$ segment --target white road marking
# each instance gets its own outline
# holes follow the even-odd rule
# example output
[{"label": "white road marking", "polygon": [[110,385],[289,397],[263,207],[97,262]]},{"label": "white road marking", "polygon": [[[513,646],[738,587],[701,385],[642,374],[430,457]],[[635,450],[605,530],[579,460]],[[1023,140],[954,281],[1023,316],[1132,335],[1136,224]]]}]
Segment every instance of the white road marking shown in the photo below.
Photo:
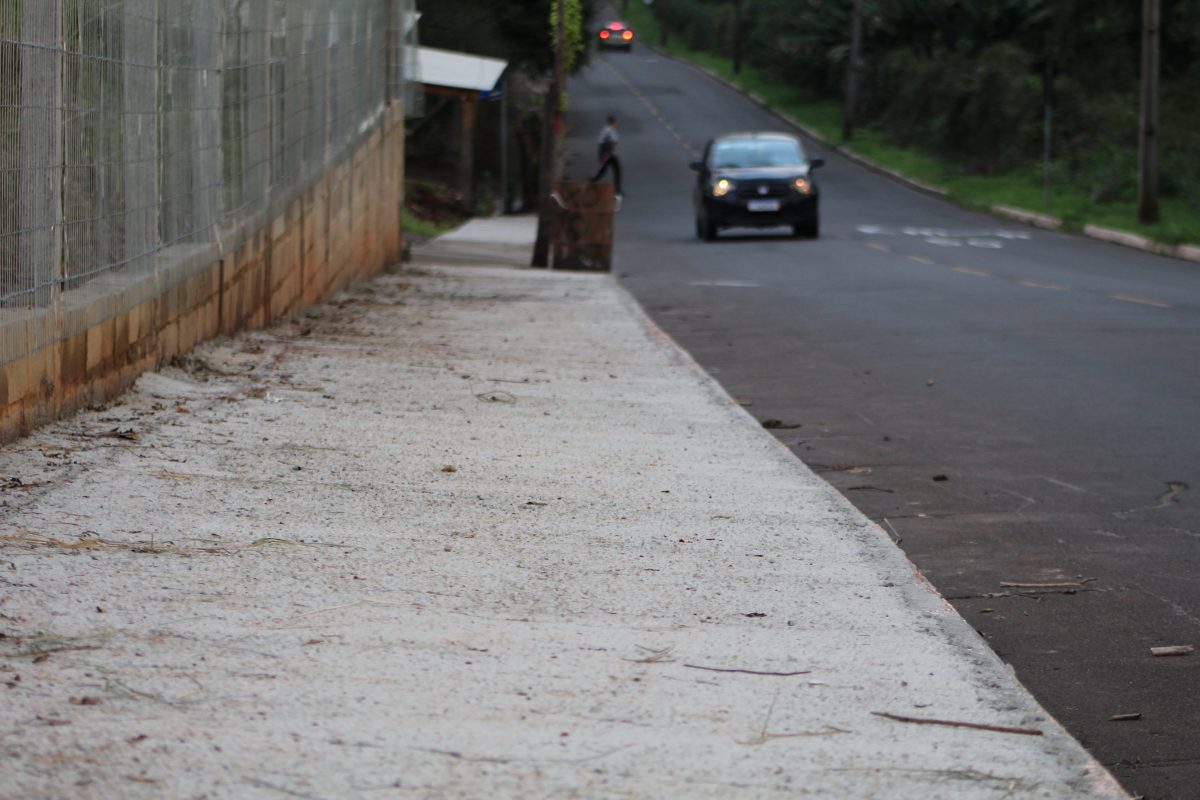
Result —
[{"label": "white road marking", "polygon": [[1037,476],[1050,483],[1081,493],[1088,493],[1087,489],[1047,476]]},{"label": "white road marking", "polygon": [[871,224],[863,224],[856,227],[858,233],[869,236],[906,236],[922,238],[929,244],[944,247],[958,247],[964,244],[985,249],[1002,249],[1005,241],[1029,240],[1033,237],[1028,231],[1008,229],[985,229],[955,230],[937,227],[913,226],[904,226],[897,228]]},{"label": "white road marking", "polygon": [[760,283],[755,282],[731,280],[705,280],[703,281],[693,281],[688,283],[689,286],[704,287],[735,288],[757,288],[762,287]]},{"label": "white road marking", "polygon": [[1044,289],[1060,291],[1064,291],[1068,289],[1068,287],[1064,285],[1055,283],[1047,283],[1029,279],[1019,279],[1018,283],[1025,286]]},{"label": "white road marking", "polygon": [[1168,303],[1157,299],[1123,293],[1115,293],[1109,296],[1115,300],[1166,309],[1173,307]]},{"label": "white road marking", "polygon": [[695,158],[699,158],[701,154],[687,139],[678,133],[663,115],[661,111],[616,68],[605,59],[602,63],[611,70],[632,94],[643,103],[657,121],[664,126],[681,145],[683,149]]}]

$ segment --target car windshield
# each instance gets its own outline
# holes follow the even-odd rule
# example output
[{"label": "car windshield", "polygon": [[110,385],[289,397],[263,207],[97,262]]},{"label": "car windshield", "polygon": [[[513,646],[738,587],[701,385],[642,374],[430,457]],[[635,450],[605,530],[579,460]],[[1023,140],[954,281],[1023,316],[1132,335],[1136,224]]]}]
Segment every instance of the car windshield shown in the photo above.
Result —
[{"label": "car windshield", "polygon": [[789,139],[735,139],[714,143],[712,160],[713,167],[718,169],[796,166],[804,163],[804,156],[797,142]]}]

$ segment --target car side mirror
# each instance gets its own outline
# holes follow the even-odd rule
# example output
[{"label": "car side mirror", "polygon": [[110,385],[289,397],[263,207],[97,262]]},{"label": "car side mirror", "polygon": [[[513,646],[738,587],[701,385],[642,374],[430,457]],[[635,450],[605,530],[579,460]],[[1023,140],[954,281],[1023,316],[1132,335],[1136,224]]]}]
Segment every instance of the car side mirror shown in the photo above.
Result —
[{"label": "car side mirror", "polygon": [[689,165],[690,169],[699,172],[704,170],[705,166],[703,161],[692,161]]},{"label": "car side mirror", "polygon": [[814,169],[822,167],[825,165],[825,160],[819,157],[810,159],[809,164],[809,169]]}]

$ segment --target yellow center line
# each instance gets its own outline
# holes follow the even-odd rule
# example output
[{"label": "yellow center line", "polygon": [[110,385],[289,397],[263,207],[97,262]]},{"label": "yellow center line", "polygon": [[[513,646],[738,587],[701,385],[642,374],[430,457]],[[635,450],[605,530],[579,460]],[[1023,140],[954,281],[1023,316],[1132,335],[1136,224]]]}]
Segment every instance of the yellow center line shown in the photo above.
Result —
[{"label": "yellow center line", "polygon": [[891,252],[890,248],[882,244],[875,242],[868,242],[866,246],[872,249],[882,252],[887,253]]},{"label": "yellow center line", "polygon": [[695,158],[699,158],[701,154],[694,146],[675,130],[655,104],[631,83],[619,70],[606,60],[600,60],[604,65],[615,74],[618,79],[650,112],[653,117],[671,133],[686,151]]},{"label": "yellow center line", "polygon": [[1068,287],[1064,285],[1055,283],[1047,283],[1029,279],[1022,279],[1017,281],[1021,285],[1037,288],[1060,291],[1068,290]]},{"label": "yellow center line", "polygon": [[1110,295],[1110,298],[1115,300],[1143,305],[1159,308],[1173,308],[1170,304],[1160,300],[1141,296],[1122,293],[1115,293]]},{"label": "yellow center line", "polygon": [[953,271],[965,274],[988,278],[988,277],[992,277],[992,273],[984,270],[961,266],[952,267]]},{"label": "yellow center line", "polygon": [[936,263],[935,261],[926,257],[915,255],[909,255],[907,258],[912,261],[925,264],[929,264],[931,265]]}]

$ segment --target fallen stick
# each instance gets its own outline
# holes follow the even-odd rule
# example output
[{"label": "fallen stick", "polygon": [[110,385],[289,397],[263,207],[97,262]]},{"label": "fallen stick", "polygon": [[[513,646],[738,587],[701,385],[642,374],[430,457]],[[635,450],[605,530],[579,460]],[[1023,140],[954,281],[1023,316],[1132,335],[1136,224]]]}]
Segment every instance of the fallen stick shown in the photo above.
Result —
[{"label": "fallen stick", "polygon": [[918,724],[925,724],[974,729],[1011,734],[1039,736],[1043,735],[1043,731],[1036,729],[1010,727],[960,721],[920,718],[910,717],[883,712],[870,712],[874,715],[897,721]]},{"label": "fallen stick", "polygon": [[1188,655],[1194,652],[1194,647],[1190,645],[1180,645],[1176,646],[1151,647],[1151,651],[1152,655],[1157,657],[1170,656],[1179,656]]},{"label": "fallen stick", "polygon": [[1086,583],[1094,581],[1096,579],[1089,579],[1084,581],[1076,582],[1044,583],[1036,583],[1014,582],[1001,581],[999,585],[1003,588],[1051,589],[1075,589],[1082,588]]},{"label": "fallen stick", "polygon": [[772,676],[787,677],[800,675],[811,674],[811,670],[788,672],[760,671],[748,669],[732,668],[722,668],[692,664],[683,664],[684,667],[709,671],[725,673],[736,673],[766,676]]},{"label": "fallen stick", "polygon": [[760,746],[773,739],[790,738],[820,737],[852,733],[850,731],[832,726],[827,726],[823,729],[816,731],[777,733],[764,730],[758,737],[747,741],[734,740],[738,744],[748,746]]},{"label": "fallen stick", "polygon": [[36,657],[47,656],[62,652],[73,651],[95,650],[100,649],[97,645],[68,645],[66,646],[51,647],[34,650],[17,652],[12,654],[15,657]]},{"label": "fallen stick", "polygon": [[666,663],[674,660],[670,657],[673,648],[667,648],[659,650],[653,650],[649,648],[638,648],[647,651],[649,655],[645,657],[636,659],[623,658],[622,660],[633,663],[649,664],[658,663]]}]

